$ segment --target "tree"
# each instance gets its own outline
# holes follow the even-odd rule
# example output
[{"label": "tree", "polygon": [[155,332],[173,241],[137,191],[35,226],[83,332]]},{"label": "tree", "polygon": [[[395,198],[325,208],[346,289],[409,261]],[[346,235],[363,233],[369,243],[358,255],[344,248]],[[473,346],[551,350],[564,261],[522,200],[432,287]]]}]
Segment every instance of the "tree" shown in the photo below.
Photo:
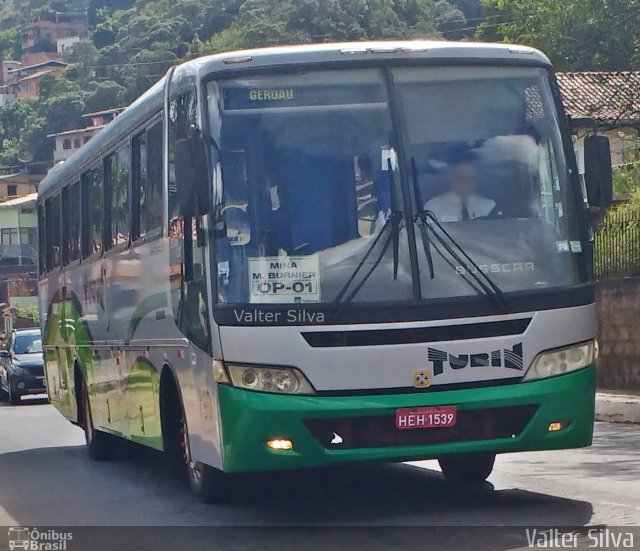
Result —
[{"label": "tree", "polygon": [[21,31],[19,27],[15,27],[10,29],[0,32],[0,59],[12,59],[19,60],[21,53],[20,41]]},{"label": "tree", "polygon": [[[164,75],[170,67],[184,60],[211,53],[243,48],[285,44],[393,38],[463,37],[466,24],[465,13],[473,14],[474,6],[481,0],[20,0],[20,12],[14,11],[10,30],[0,31],[0,54],[5,58],[19,56],[21,26],[37,16],[86,9],[93,31],[90,37],[75,44],[64,56],[69,65],[63,76],[46,75],[41,82],[40,98],[16,103],[0,110],[0,165],[11,166],[20,164],[18,158],[21,151],[27,150],[33,153],[35,163],[51,159],[51,141],[47,135],[83,125],[81,114],[87,110],[96,111],[123,105],[134,100]],[[500,3],[517,0],[486,0]]]},{"label": "tree", "polygon": [[124,105],[127,90],[125,87],[113,81],[105,81],[97,84],[95,90],[87,97],[85,107],[87,111],[94,112]]},{"label": "tree", "polygon": [[9,167],[13,167],[20,164],[18,157],[20,152],[24,149],[23,142],[24,132],[31,114],[34,109],[34,100],[27,100],[29,101],[14,102],[0,110],[0,170],[4,171]]},{"label": "tree", "polygon": [[640,4],[636,0],[543,0],[484,0],[486,20],[478,29],[478,38],[527,44],[541,48],[561,70],[623,70],[638,67],[640,60]]}]

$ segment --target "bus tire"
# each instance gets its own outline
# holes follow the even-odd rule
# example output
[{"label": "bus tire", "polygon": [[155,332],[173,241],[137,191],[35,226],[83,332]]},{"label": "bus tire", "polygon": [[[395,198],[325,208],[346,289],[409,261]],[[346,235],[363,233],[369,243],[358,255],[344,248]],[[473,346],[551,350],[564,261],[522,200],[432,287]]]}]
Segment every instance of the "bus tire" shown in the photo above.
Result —
[{"label": "bus tire", "polygon": [[95,429],[93,426],[88,393],[83,383],[80,390],[82,409],[82,426],[84,430],[86,445],[90,458],[95,461],[101,461],[110,460],[115,457],[117,449],[115,438],[110,435]]},{"label": "bus tire", "polygon": [[492,472],[495,460],[496,454],[492,453],[470,453],[442,457],[438,459],[442,472],[447,482],[458,484],[476,484],[484,482]]},{"label": "bus tire", "polygon": [[193,492],[198,498],[202,502],[206,504],[223,504],[232,501],[232,494],[231,475],[203,463],[196,461],[191,458],[191,454],[186,420],[183,409],[181,408],[180,430],[181,440],[181,448],[183,452],[183,460],[186,468],[190,486]]},{"label": "bus tire", "polygon": [[228,503],[232,498],[230,475],[208,465],[192,460],[186,418],[182,401],[175,379],[167,367],[161,376],[161,420],[163,431],[164,450],[172,470],[178,470],[180,474],[186,474],[193,492],[201,502],[209,504],[217,504]]},{"label": "bus tire", "polygon": [[203,463],[192,461],[187,467],[190,485],[193,492],[198,498],[202,502],[206,504],[224,504],[232,501],[233,495],[230,479],[230,475]]}]

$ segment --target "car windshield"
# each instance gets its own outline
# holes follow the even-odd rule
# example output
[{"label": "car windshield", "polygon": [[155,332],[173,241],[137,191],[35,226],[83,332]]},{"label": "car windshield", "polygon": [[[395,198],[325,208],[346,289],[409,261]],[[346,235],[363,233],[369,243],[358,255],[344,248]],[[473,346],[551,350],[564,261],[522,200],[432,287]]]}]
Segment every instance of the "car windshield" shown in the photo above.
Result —
[{"label": "car windshield", "polygon": [[16,354],[23,354],[42,353],[43,350],[41,336],[37,333],[32,335],[16,335],[13,345],[13,352]]},{"label": "car windshield", "polygon": [[[583,247],[575,213],[578,198],[570,183],[547,72],[543,69],[498,67],[408,68],[383,69],[313,71],[212,81],[208,84],[210,132],[220,147],[221,166],[216,179],[218,225],[216,251],[219,302],[234,304],[331,303],[345,296],[345,287],[358,288],[353,302],[397,302],[470,296],[481,292],[468,273],[479,270],[489,275],[504,292],[568,286],[582,281]],[[461,263],[432,237],[436,227],[417,215],[429,211],[474,261]],[[432,245],[433,278],[426,259],[424,238]],[[411,246],[417,251],[417,271],[411,263]],[[406,204],[414,206],[407,217]]]}]

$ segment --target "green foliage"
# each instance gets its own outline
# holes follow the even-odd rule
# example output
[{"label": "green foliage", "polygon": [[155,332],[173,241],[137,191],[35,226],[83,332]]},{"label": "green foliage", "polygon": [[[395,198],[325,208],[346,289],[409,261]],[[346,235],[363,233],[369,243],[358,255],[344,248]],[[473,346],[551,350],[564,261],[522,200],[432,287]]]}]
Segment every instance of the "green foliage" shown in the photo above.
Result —
[{"label": "green foliage", "polygon": [[49,75],[42,79],[40,99],[18,102],[0,111],[0,168],[19,165],[20,151],[30,151],[34,157],[35,168],[47,169],[45,162],[51,159],[52,140],[45,136],[82,125],[81,114],[127,104],[135,99],[164,75],[169,68],[183,60],[218,52],[244,48],[284,44],[394,38],[460,38],[468,36],[466,16],[478,18],[480,0],[6,0],[0,15],[0,21],[18,21],[10,29],[0,33],[0,55],[17,58],[19,54],[21,26],[37,16],[52,15],[55,11],[72,12],[86,10],[92,30],[90,38],[77,43],[64,56],[69,65],[63,77]]},{"label": "green foliage", "polygon": [[207,46],[208,51],[221,51],[228,44],[235,48],[283,44],[372,39],[421,37],[432,38],[442,37],[442,32],[465,26],[466,22],[463,12],[446,1],[422,0],[248,0],[241,5],[237,16],[227,28],[213,36]]},{"label": "green foliage", "polygon": [[637,0],[533,0],[484,0],[486,20],[480,26],[477,35],[482,40],[502,40],[509,42],[526,44],[538,47],[545,51],[559,68],[565,70],[620,70],[638,67],[640,48],[640,5]]},{"label": "green foliage", "polygon": [[34,321],[37,326],[40,322],[40,316],[39,311],[37,306],[21,306],[17,305],[16,308],[16,312],[17,316],[23,318],[30,319]]},{"label": "green foliage", "polygon": [[20,28],[16,27],[0,32],[0,59],[19,59],[20,55],[20,37],[21,35]]},{"label": "green foliage", "polygon": [[640,189],[640,162],[636,162],[614,169],[613,175],[613,185],[614,197],[624,199],[631,197]]},{"label": "green foliage", "polygon": [[594,269],[597,277],[615,277],[636,276],[640,275],[640,189],[635,189],[631,194],[627,202],[617,205],[608,212],[597,228],[594,262]]},{"label": "green foliage", "polygon": [[123,105],[128,90],[123,86],[113,81],[105,81],[97,84],[94,91],[87,97],[85,107],[88,112],[94,112]]}]

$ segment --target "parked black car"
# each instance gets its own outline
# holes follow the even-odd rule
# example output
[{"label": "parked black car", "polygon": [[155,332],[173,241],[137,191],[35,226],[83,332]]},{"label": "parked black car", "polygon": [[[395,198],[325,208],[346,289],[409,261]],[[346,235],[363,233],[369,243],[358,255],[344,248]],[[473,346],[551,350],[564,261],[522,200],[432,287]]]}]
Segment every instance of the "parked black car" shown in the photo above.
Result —
[{"label": "parked black car", "polygon": [[13,405],[20,403],[22,395],[47,393],[44,369],[44,363],[41,333],[39,329],[26,329],[13,331],[5,348],[0,349],[0,397],[8,397],[9,402]]}]

